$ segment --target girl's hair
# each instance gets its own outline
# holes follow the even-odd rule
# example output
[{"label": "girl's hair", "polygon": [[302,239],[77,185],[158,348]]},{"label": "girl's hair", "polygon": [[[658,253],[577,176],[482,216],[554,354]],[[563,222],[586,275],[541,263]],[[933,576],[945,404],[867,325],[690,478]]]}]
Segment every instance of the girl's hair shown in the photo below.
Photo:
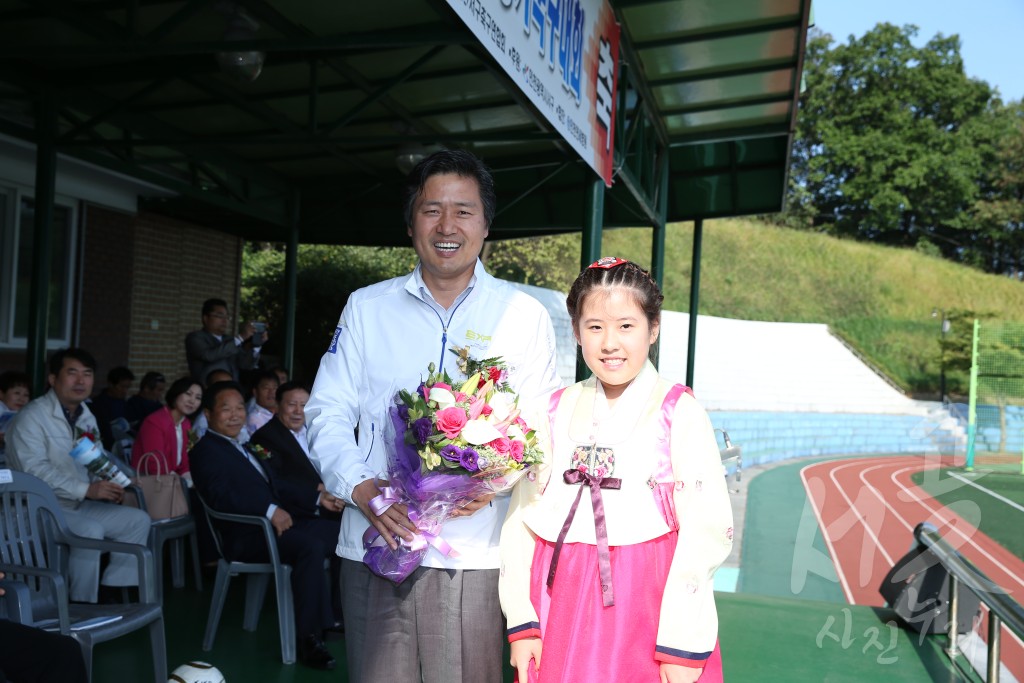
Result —
[{"label": "girl's hair", "polygon": [[[578,331],[578,325],[584,301],[596,289],[609,289],[613,287],[623,287],[629,290],[638,305],[644,313],[650,327],[659,324],[662,305],[664,296],[649,272],[633,262],[613,257],[603,257],[583,270],[572,285],[566,299],[566,305],[574,331]],[[652,361],[656,361],[656,346],[652,345],[650,353]]]},{"label": "girl's hair", "polygon": [[185,376],[175,380],[166,391],[165,396],[165,402],[168,407],[173,409],[176,401],[178,397],[185,393],[194,385],[198,386],[202,389],[202,383],[190,376]]}]

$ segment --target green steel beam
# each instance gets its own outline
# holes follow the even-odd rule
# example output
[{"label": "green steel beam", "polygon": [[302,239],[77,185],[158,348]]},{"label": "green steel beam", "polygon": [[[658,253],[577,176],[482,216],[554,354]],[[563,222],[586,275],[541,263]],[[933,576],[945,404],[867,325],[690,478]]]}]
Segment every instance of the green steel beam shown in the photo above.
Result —
[{"label": "green steel beam", "polygon": [[665,38],[661,38],[643,41],[634,41],[633,45],[636,50],[640,51],[665,47],[675,47],[690,44],[769,33],[775,31],[794,29],[800,26],[799,18],[768,21],[763,23],[757,23],[741,27],[713,30],[696,29],[691,33]]},{"label": "green steel beam", "polygon": [[[605,186],[603,180],[599,178],[588,181],[586,188],[586,200],[584,222],[582,234],[580,267],[581,271],[601,257]],[[579,346],[577,344],[576,380],[580,381],[589,376],[590,372],[583,359]]]},{"label": "green steel beam", "polygon": [[689,114],[713,111],[722,111],[744,107],[791,102],[792,94],[787,92],[738,100],[700,103],[660,109],[660,115],[667,116]]},{"label": "green steel beam", "polygon": [[[472,45],[477,39],[467,31],[456,29],[444,24],[420,26],[393,31],[323,36],[311,35],[307,38],[261,39],[230,41],[219,40],[172,43],[141,42],[129,36],[123,27],[113,24],[125,33],[121,38],[89,45],[71,44],[65,41],[13,46],[0,46],[0,59],[23,59],[34,60],[91,58],[129,62],[140,59],[198,55],[210,55],[227,50],[233,51],[292,52],[306,55],[398,49],[425,46]],[[78,27],[91,32],[91,27],[97,24],[89,15],[82,13],[88,25]],[[66,19],[68,23],[74,25],[76,20]]]},{"label": "green steel beam", "polygon": [[297,189],[290,198],[291,220],[286,251],[285,270],[286,286],[284,308],[285,337],[284,344],[284,356],[281,362],[288,372],[290,377],[294,377],[295,327],[297,292],[297,255],[300,237],[301,216],[300,212],[301,200],[300,194]]},{"label": "green steel beam", "polygon": [[697,324],[699,305],[700,275],[702,244],[703,220],[699,219],[694,222],[694,227],[691,262],[691,273],[687,353],[686,378],[686,385],[692,388],[694,387],[694,373]]},{"label": "green steel beam", "polygon": [[[146,41],[155,43],[164,39],[191,17],[200,10],[209,6],[209,0],[191,0],[187,2],[172,15],[166,19],[158,26],[145,36]],[[132,26],[132,22],[127,22],[132,33],[135,33]]]},{"label": "green steel beam", "polygon": [[46,356],[50,303],[50,286],[53,221],[53,207],[55,195],[56,169],[57,107],[55,94],[47,89],[39,93],[35,108],[35,139],[37,150],[34,196],[34,214],[31,281],[28,304],[28,324],[26,370],[32,380],[33,394],[40,397],[46,391]]},{"label": "green steel beam", "polygon": [[371,93],[361,102],[346,112],[332,123],[326,126],[323,131],[324,135],[329,136],[337,129],[345,125],[361,112],[376,102],[391,91],[395,87],[405,81],[446,48],[446,45],[439,45],[434,47],[393,78]]},{"label": "green steel beam", "polygon": [[[356,134],[326,138],[323,134],[311,135],[305,130],[295,133],[277,134],[273,131],[263,130],[236,135],[222,135],[199,137],[185,135],[155,136],[131,139],[130,145],[137,148],[155,147],[194,148],[218,148],[234,145],[253,145],[268,146],[305,144],[349,146],[360,151],[367,146],[391,146],[407,142],[435,143],[440,142],[465,143],[481,142],[494,143],[522,143],[557,142],[563,139],[558,133],[530,129],[468,132],[441,132],[426,134],[360,135]],[[121,141],[105,139],[101,141],[72,140],[63,144],[68,147],[123,146],[129,143]]]},{"label": "green steel beam", "polygon": [[667,220],[669,181],[669,154],[664,150],[658,160],[658,193],[656,201],[659,220],[653,225],[651,263],[651,273],[658,285],[663,288],[665,274],[664,269],[665,243],[667,231]]},{"label": "green steel beam", "polygon": [[757,66],[732,66],[702,69],[696,71],[668,76],[652,77],[648,79],[648,86],[654,89],[664,86],[685,84],[709,80],[719,80],[727,78],[761,74],[794,69],[798,66],[799,60],[794,58],[781,58],[768,61],[763,60],[759,61]]},{"label": "green steel beam", "polygon": [[749,139],[786,136],[790,135],[788,124],[781,123],[779,124],[768,124],[757,126],[748,126],[736,128],[717,128],[698,133],[683,135],[677,135],[670,138],[670,147],[679,147],[693,145],[726,142],[732,142]]}]

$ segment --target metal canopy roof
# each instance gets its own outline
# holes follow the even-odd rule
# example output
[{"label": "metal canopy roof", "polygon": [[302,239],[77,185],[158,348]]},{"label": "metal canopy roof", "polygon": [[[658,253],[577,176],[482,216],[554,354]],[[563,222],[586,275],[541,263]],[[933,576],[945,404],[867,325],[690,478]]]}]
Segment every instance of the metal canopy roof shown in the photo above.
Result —
[{"label": "metal canopy roof", "polygon": [[[490,233],[493,239],[576,230],[584,224],[586,188],[598,178],[556,135],[443,0],[382,0],[376,3],[312,0],[39,0],[0,0],[0,133],[34,141],[38,116],[56,116],[57,151],[173,190],[177,196],[143,200],[148,209],[259,240],[285,241],[297,215],[303,242],[404,245],[397,155],[415,145],[465,147],[480,155],[496,173],[499,213]],[[776,211],[781,207],[806,39],[810,0],[611,0],[622,29],[614,187],[605,193],[604,227],[623,227],[720,216]],[[222,74],[214,55],[223,50],[264,50],[266,61],[257,80],[247,83]],[[235,4],[260,25],[252,37],[225,42],[227,19]]]}]

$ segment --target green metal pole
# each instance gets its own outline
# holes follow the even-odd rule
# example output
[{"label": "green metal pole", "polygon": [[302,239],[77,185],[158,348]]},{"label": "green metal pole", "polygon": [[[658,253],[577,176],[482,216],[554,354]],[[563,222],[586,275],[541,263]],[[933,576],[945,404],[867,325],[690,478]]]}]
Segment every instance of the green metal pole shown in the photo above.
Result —
[{"label": "green metal pole", "polygon": [[39,95],[36,104],[36,152],[37,156],[34,201],[34,218],[32,242],[32,269],[28,307],[28,333],[26,355],[26,370],[31,378],[34,395],[39,396],[46,391],[46,347],[48,336],[53,208],[55,189],[56,163],[57,111],[54,94],[47,89]]},{"label": "green metal pole", "polygon": [[[582,233],[580,271],[584,269],[600,257],[602,236],[604,196],[605,188],[603,180],[598,179],[590,182],[586,190],[585,222]],[[583,360],[581,349],[577,345],[576,380],[580,381],[590,376],[590,371]]]},{"label": "green metal pole", "polygon": [[966,471],[973,471],[975,452],[976,422],[976,406],[978,386],[978,346],[980,325],[978,320],[974,320],[972,347],[972,363],[970,373],[970,382],[968,416],[968,435],[966,462]]},{"label": "green metal pole", "polygon": [[703,220],[698,218],[694,224],[691,271],[687,357],[686,384],[693,389],[694,381],[695,352],[696,342],[696,330],[699,305],[700,269],[702,244]]},{"label": "green metal pole", "polygon": [[[668,183],[668,150],[664,149],[659,160],[658,176],[659,184],[657,202],[658,221],[653,225],[651,255],[651,274],[660,289],[664,292],[664,265],[665,243],[667,231]],[[659,360],[658,367],[660,367],[660,345],[661,339],[660,334],[655,344],[655,358]]]},{"label": "green metal pole", "polygon": [[297,252],[299,243],[300,223],[300,192],[294,191],[291,201],[291,223],[286,250],[285,272],[286,284],[284,316],[285,331],[284,351],[282,363],[289,373],[289,377],[294,377],[295,327],[297,288]]}]

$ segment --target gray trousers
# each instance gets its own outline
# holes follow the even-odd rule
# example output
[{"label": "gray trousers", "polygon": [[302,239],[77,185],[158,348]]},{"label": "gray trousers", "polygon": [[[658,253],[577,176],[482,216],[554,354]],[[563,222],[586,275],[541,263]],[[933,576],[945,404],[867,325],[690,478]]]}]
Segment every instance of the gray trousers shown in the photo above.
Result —
[{"label": "gray trousers", "polygon": [[[63,514],[71,531],[77,535],[95,539],[104,539],[136,544],[146,546],[151,522],[148,513],[136,508],[85,499],[76,509],[62,508]],[[100,551],[72,549],[69,555],[70,600],[78,602],[96,602],[98,597]],[[102,583],[109,586],[138,586],[138,563],[134,556],[112,552],[109,564],[103,574]]]},{"label": "gray trousers", "polygon": [[420,567],[399,586],[372,574],[361,561],[342,560],[343,608],[350,683],[416,683],[500,683],[502,679],[504,624],[497,591],[498,570],[446,570]]}]

